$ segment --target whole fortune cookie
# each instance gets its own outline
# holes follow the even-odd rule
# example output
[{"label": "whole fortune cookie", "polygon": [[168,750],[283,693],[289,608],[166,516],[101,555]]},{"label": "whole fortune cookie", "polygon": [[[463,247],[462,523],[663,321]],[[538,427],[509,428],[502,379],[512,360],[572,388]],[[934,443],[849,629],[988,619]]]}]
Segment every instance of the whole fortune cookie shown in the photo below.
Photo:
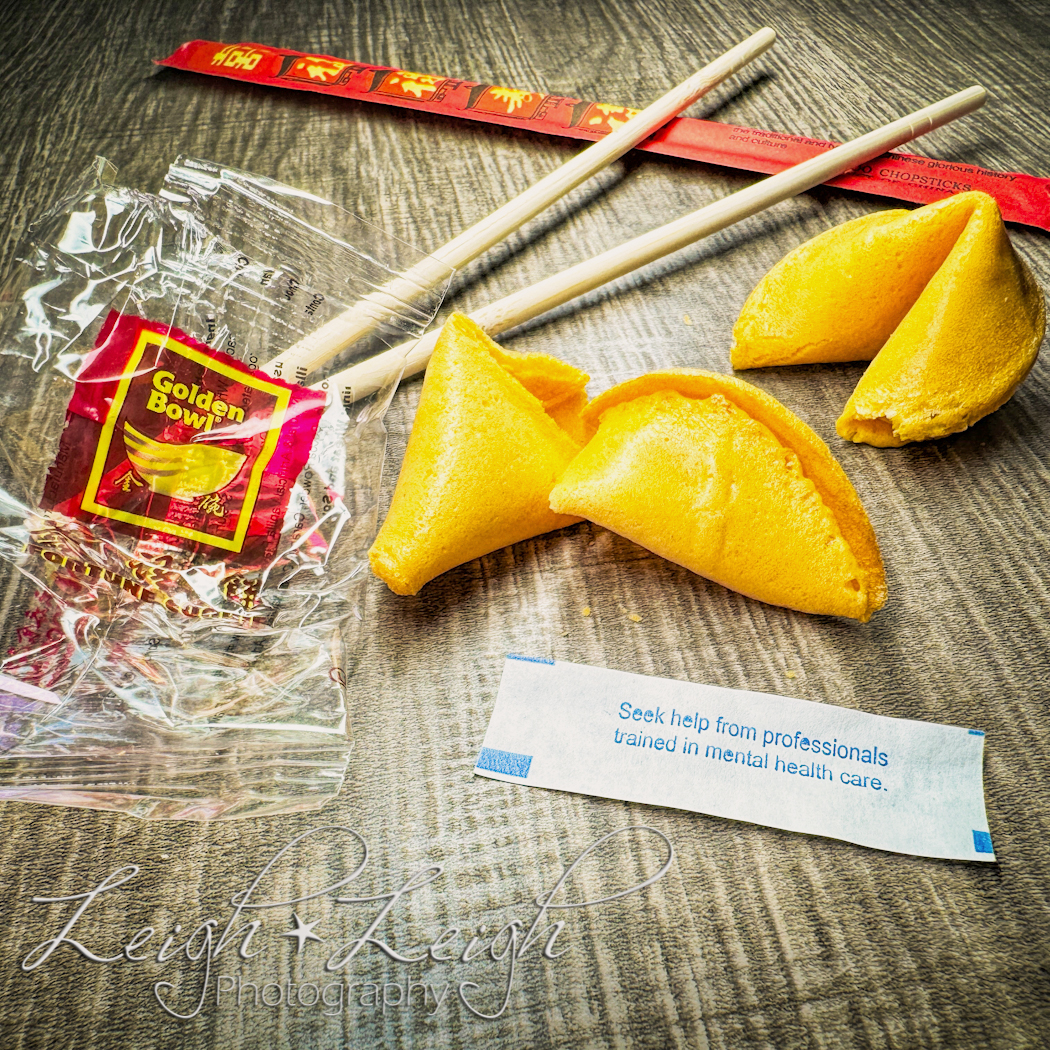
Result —
[{"label": "whole fortune cookie", "polygon": [[586,374],[548,355],[511,353],[498,346],[473,320],[454,313],[443,327],[427,369],[419,403],[390,510],[368,555],[373,572],[397,594],[414,595],[431,579],[453,567],[503,547],[579,521],[577,517],[550,511],[549,492],[586,439],[579,412],[586,404]]},{"label": "whole fortune cookie", "polygon": [[1045,331],[1044,297],[1029,269],[1013,249],[994,198],[979,192],[966,192],[913,211],[891,210],[850,221],[810,240],[787,255],[758,284],[745,303],[734,328],[733,368],[871,360],[835,427],[842,438],[884,447],[943,437],[965,429],[1009,400],[1034,363]]},{"label": "whole fortune cookie", "polygon": [[849,480],[818,435],[771,396],[733,377],[684,369],[654,373],[619,385],[594,400],[583,413],[584,424],[597,426],[597,433],[569,465],[551,493],[550,504],[555,513],[585,517],[698,574],[757,600],[806,612],[844,616],[866,621],[886,600],[885,577],[878,545],[866,512]]}]

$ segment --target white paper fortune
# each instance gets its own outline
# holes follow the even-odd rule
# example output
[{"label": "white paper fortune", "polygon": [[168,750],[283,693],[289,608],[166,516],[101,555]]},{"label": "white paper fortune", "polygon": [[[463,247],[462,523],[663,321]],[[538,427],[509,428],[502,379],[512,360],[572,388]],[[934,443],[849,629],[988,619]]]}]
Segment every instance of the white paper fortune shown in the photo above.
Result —
[{"label": "white paper fortune", "polygon": [[995,861],[984,804],[982,773],[984,735],[983,731],[881,716],[798,699],[650,677],[556,661],[510,656],[506,661],[496,703],[474,773],[497,780],[699,812],[919,856],[977,861]]}]

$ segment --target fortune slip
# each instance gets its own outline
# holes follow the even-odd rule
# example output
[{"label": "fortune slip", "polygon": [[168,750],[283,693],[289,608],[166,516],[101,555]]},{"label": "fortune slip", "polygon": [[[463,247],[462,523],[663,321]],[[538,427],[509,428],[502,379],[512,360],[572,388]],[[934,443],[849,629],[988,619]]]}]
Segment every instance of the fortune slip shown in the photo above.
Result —
[{"label": "fortune slip", "polygon": [[688,810],[842,840],[889,851],[938,858],[978,861],[995,861],[985,810],[982,779],[983,731],[881,716],[798,699],[663,679],[543,659],[509,656],[475,773],[497,780]]},{"label": "fortune slip", "polygon": [[[172,55],[156,63],[178,69],[278,87],[317,92],[360,101],[397,106],[458,118],[520,128],[544,134],[591,140],[607,135],[637,112],[629,107],[410,71],[252,43],[229,44],[198,39],[181,45]],[[996,198],[1005,220],[1050,230],[1050,180],[1023,173],[998,171],[969,164],[891,152],[830,180],[828,185],[911,202],[928,203],[959,192],[981,190]],[[635,148],[675,157],[765,174],[774,174],[835,147],[836,143],[772,130],[762,130],[680,116]]]}]

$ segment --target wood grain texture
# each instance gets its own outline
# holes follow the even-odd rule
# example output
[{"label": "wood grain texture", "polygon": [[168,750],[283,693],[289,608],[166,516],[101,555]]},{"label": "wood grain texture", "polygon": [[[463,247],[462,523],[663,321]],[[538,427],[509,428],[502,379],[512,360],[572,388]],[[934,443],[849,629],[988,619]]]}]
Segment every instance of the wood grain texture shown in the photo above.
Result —
[{"label": "wood grain texture", "polygon": [[[966,433],[932,444],[887,451],[840,442],[833,423],[862,370],[858,364],[769,370],[745,376],[796,411],[828,442],[867,505],[886,559],[891,602],[866,625],[807,616],[741,598],[586,523],[458,567],[409,600],[372,586],[350,691],[356,746],[345,791],[323,812],[216,826],[146,824],[118,816],[11,803],[0,806],[0,1047],[413,1047],[1036,1048],[1050,1044],[1050,659],[1050,371],[1041,359],[1011,402]],[[39,0],[1,5],[0,264],[10,265],[24,223],[97,154],[109,156],[129,184],[154,189],[178,152],[220,160],[317,191],[424,248],[440,245],[573,154],[578,145],[509,130],[154,69],[148,62],[191,38],[251,41],[640,106],[763,23],[779,30],[778,47],[692,110],[724,121],[843,139],[975,81],[993,93],[987,109],[930,136],[921,148],[937,156],[1047,175],[1048,14],[1040,2],[923,3],[814,0],[583,0],[576,4],[466,0],[257,3]],[[917,859],[695,815],[477,780],[471,774],[508,650],[787,695],[890,715],[977,726],[987,730],[985,785],[999,864],[988,867]],[[77,930],[104,955],[120,951],[116,933],[221,915],[231,896],[293,836],[324,824],[349,825],[368,839],[373,855],[363,891],[378,892],[429,862],[446,865],[440,883],[413,898],[383,930],[404,950],[444,924],[491,927],[524,910],[586,846],[615,828],[644,823],[665,833],[677,851],[671,872],[647,891],[572,918],[564,959],[524,962],[505,1015],[481,1021],[452,1001],[429,1021],[420,1010],[352,1011],[331,1019],[303,1007],[246,1009],[208,1004],[194,1021],[178,1022],[159,1011],[151,986],[171,973],[153,964],[91,964],[66,947],[31,975],[18,964],[68,911],[30,899],[82,892],[125,863],[142,866],[135,886],[102,899]],[[682,364],[727,372],[731,323],[755,281],[786,251],[834,224],[886,206],[852,193],[817,189],[509,333],[505,345],[557,353],[592,374],[592,394],[645,370]],[[446,309],[479,306],[753,181],[749,175],[631,155],[457,275]],[[346,857],[318,842],[274,879],[273,897],[307,893],[336,878]],[[322,955],[297,955],[277,934],[291,923],[288,909],[275,910],[267,966],[225,969],[254,981],[317,974]],[[636,835],[630,849],[598,861],[579,876],[584,891],[651,874],[655,853]],[[356,912],[323,898],[299,911],[335,944],[361,931]],[[419,393],[418,380],[400,389],[390,411],[389,495]],[[1045,288],[1050,286],[1050,239],[1017,229],[1011,236]],[[404,981],[405,969],[372,950],[351,968],[355,980]]]}]

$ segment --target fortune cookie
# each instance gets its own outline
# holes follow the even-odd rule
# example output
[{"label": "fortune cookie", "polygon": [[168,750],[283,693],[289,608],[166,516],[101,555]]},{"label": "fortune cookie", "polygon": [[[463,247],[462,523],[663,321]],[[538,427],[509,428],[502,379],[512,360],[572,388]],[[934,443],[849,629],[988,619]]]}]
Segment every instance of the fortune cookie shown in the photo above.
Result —
[{"label": "fortune cookie", "polygon": [[913,211],[894,210],[867,216],[834,228],[793,250],[765,276],[746,301],[735,326],[731,357],[734,368],[872,359],[836,426],[841,437],[880,446],[897,446],[912,441],[934,439],[963,430],[1007,401],[1034,363],[1045,329],[1044,298],[1032,275],[1012,247],[993,197],[969,191]]},{"label": "fortune cookie", "polygon": [[550,511],[549,492],[583,443],[584,430],[579,411],[586,405],[586,374],[548,355],[511,353],[498,346],[473,320],[454,313],[444,325],[428,366],[415,419],[390,509],[369,554],[371,568],[396,594],[414,594],[431,579],[453,567],[510,544],[577,522],[577,518]]},{"label": "fortune cookie", "polygon": [[551,494],[551,508],[558,513],[587,518],[696,573],[758,600],[807,612],[845,616],[865,621],[886,601],[886,585],[879,548],[867,515],[848,478],[819,437],[771,396],[735,378],[685,369],[650,374],[618,385],[592,402],[582,415],[586,426],[597,424],[596,434],[567,468]]}]

